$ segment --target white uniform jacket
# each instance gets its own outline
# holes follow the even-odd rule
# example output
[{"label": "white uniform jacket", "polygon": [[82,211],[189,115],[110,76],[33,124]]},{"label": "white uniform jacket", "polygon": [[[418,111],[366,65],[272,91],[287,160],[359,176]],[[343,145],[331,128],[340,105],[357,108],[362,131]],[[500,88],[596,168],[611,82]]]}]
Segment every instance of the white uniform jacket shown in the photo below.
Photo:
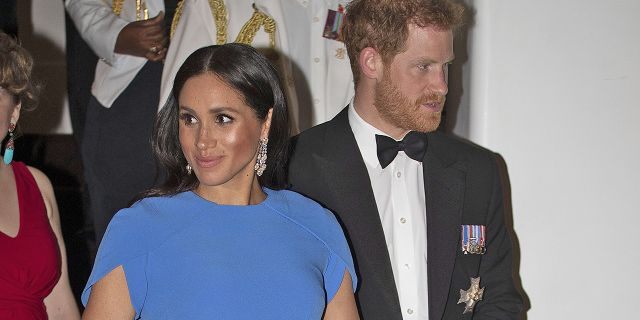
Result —
[{"label": "white uniform jacket", "polygon": [[[251,4],[276,22],[275,49],[281,56],[276,63],[281,74],[294,129],[302,130],[331,118],[349,102],[353,95],[353,78],[344,43],[322,37],[328,9],[337,10],[339,4],[346,5],[347,1],[325,0],[238,0],[224,1],[227,13],[227,35],[225,43],[235,41],[242,28],[251,18],[254,11]],[[200,47],[216,44],[216,23],[210,5],[210,0],[184,0],[182,11],[172,37],[163,72],[159,107],[163,106],[169,97],[175,76],[179,68],[189,55]],[[269,35],[261,28],[256,34],[251,45],[259,49],[270,47]]]}]

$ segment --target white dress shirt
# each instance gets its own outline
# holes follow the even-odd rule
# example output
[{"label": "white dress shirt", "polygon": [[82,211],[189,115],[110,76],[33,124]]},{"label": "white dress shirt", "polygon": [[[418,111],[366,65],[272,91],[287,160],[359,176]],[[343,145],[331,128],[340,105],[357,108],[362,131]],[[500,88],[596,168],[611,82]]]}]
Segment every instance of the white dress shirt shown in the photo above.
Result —
[{"label": "white dress shirt", "polygon": [[362,119],[357,113],[352,102],[348,109],[349,122],[368,171],[371,184],[383,229],[393,271],[396,287],[398,292],[403,319],[417,319],[424,320],[428,319],[428,300],[426,248],[427,241],[426,232],[426,213],[425,196],[422,163],[409,158],[403,151],[399,152],[395,159],[386,168],[382,168],[377,157],[376,134],[388,136]]},{"label": "white dress shirt", "polygon": [[[115,54],[115,47],[116,41],[120,32],[127,24],[136,20],[136,0],[125,0],[119,17],[112,11],[111,0],[65,0],[65,6],[67,11],[82,37],[100,58],[96,67],[95,76],[91,91],[94,97],[99,101],[102,106],[109,108],[117,98],[127,87],[147,61],[146,58],[127,55]],[[160,11],[164,11],[164,0],[145,0],[148,11],[150,17],[155,17]]]}]

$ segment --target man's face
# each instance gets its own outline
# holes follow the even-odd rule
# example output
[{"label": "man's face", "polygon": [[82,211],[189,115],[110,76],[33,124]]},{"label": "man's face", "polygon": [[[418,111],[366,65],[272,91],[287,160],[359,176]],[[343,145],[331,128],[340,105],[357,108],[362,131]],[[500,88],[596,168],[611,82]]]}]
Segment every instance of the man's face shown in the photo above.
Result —
[{"label": "man's face", "polygon": [[384,67],[384,74],[381,81],[376,84],[375,106],[383,121],[399,129],[426,132],[434,131],[439,125],[446,95],[448,91],[448,67],[454,58],[453,47],[453,34],[451,30],[440,31],[431,27],[421,28],[414,25],[410,25],[405,51],[398,54]]}]

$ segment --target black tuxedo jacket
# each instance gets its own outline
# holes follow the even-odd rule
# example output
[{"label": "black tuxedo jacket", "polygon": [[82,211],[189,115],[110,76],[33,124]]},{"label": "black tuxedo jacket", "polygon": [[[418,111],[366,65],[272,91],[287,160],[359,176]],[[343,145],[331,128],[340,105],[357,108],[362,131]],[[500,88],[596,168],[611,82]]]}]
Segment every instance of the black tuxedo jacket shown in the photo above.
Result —
[{"label": "black tuxedo jacket", "polygon": [[[423,161],[427,228],[428,300],[429,319],[517,319],[523,302],[514,287],[512,276],[512,260],[510,236],[504,225],[503,196],[494,153],[438,133],[429,133],[428,148]],[[359,280],[357,299],[361,317],[365,320],[402,320],[402,315],[387,247],[368,173],[348,121],[348,114],[346,108],[331,121],[305,131],[294,138],[289,170],[289,181],[292,189],[316,200],[335,213],[343,226],[353,253]],[[484,255],[461,253],[461,225],[486,225],[486,251]],[[471,277],[481,277],[480,285],[485,288],[483,300],[476,305],[474,312],[463,315],[464,304],[457,304],[461,289],[469,289]]]}]

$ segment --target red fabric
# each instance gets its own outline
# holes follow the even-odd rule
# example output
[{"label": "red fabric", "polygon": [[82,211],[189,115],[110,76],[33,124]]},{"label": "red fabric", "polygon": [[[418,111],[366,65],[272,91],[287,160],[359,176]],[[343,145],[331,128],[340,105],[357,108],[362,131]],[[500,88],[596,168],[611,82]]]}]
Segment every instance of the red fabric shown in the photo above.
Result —
[{"label": "red fabric", "polygon": [[44,202],[35,180],[26,166],[19,162],[13,162],[12,166],[16,182],[19,205],[20,225],[17,235],[13,238],[0,231],[0,319],[47,319],[46,311],[43,300],[50,294],[60,277],[61,261],[60,253],[56,238],[48,219]]}]

